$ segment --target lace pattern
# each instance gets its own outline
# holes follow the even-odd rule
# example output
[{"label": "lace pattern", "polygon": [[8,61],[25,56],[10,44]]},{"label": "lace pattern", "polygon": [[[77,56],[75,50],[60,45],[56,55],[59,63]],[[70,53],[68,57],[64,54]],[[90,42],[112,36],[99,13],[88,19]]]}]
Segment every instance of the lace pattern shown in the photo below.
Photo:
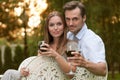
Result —
[{"label": "lace pattern", "polygon": [[[64,74],[57,63],[54,58],[50,57],[42,56],[34,58],[31,57],[31,59],[29,58],[30,61],[28,61],[29,63],[28,62],[29,66],[28,64],[27,67],[28,69],[29,67],[30,75],[26,77],[22,77],[21,80],[70,80],[66,75],[67,74]],[[98,76],[93,74],[86,69],[85,68],[77,67],[75,76],[71,79],[72,80],[107,80],[107,75],[105,76]],[[25,65],[24,63],[27,59],[24,61],[23,60],[23,65]]]},{"label": "lace pattern", "polygon": [[20,80],[69,80],[69,79],[62,71],[62,69],[61,71],[57,63],[54,58],[50,57],[42,56],[39,57],[34,59],[27,67],[28,69],[29,67],[30,75],[26,77],[22,77],[22,79]]},{"label": "lace pattern", "polygon": [[107,80],[107,75],[105,76],[101,76],[95,75],[90,72],[86,69],[85,68],[77,67],[76,73],[75,76],[70,80]]}]

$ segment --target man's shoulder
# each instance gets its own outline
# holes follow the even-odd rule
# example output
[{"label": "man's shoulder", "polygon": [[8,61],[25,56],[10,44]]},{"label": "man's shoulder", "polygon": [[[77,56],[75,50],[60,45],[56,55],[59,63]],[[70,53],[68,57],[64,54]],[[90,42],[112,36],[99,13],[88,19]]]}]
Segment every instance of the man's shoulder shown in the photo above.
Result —
[{"label": "man's shoulder", "polygon": [[88,29],[85,34],[83,38],[83,39],[91,41],[93,41],[96,40],[94,41],[101,40],[102,40],[100,36],[94,32],[92,30]]},{"label": "man's shoulder", "polygon": [[91,30],[88,30],[84,36],[81,41],[83,42],[81,43],[85,45],[83,46],[88,46],[86,47],[91,46],[95,47],[96,45],[96,47],[102,45],[104,45],[104,43],[101,37]]}]

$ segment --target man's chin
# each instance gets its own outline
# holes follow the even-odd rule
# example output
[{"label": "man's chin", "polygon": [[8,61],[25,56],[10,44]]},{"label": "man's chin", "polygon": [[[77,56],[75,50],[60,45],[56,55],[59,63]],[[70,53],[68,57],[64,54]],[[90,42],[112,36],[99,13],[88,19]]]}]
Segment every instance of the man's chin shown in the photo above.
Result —
[{"label": "man's chin", "polygon": [[77,34],[78,32],[74,30],[68,30],[74,34]]},{"label": "man's chin", "polygon": [[76,31],[72,30],[68,30],[73,33]]}]

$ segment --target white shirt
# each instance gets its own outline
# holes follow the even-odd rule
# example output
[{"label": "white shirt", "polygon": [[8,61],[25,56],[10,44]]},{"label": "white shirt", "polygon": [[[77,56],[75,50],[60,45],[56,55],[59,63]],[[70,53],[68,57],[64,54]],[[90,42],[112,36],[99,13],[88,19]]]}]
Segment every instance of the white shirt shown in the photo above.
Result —
[{"label": "white shirt", "polygon": [[68,39],[73,40],[74,40],[74,37],[75,35],[78,40],[78,42],[79,48],[82,50],[81,53],[82,51],[81,55],[83,55],[85,59],[87,59],[88,60],[96,63],[101,62],[106,62],[105,59],[105,51],[104,44],[102,40],[99,36],[89,29],[88,29],[86,24],[85,23],[81,30],[77,33],[77,35],[72,34],[74,33],[68,32],[67,37]]}]

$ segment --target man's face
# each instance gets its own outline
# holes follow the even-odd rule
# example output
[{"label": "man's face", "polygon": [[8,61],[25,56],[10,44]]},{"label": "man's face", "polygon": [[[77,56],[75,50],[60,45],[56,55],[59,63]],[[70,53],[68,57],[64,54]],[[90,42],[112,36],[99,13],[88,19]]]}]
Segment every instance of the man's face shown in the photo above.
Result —
[{"label": "man's face", "polygon": [[79,8],[77,6],[75,9],[71,10],[66,10],[65,13],[65,17],[66,23],[68,27],[69,31],[74,32],[72,33],[77,34],[81,29],[84,24],[85,20],[86,20],[86,16],[82,17],[81,14],[81,12]]}]

